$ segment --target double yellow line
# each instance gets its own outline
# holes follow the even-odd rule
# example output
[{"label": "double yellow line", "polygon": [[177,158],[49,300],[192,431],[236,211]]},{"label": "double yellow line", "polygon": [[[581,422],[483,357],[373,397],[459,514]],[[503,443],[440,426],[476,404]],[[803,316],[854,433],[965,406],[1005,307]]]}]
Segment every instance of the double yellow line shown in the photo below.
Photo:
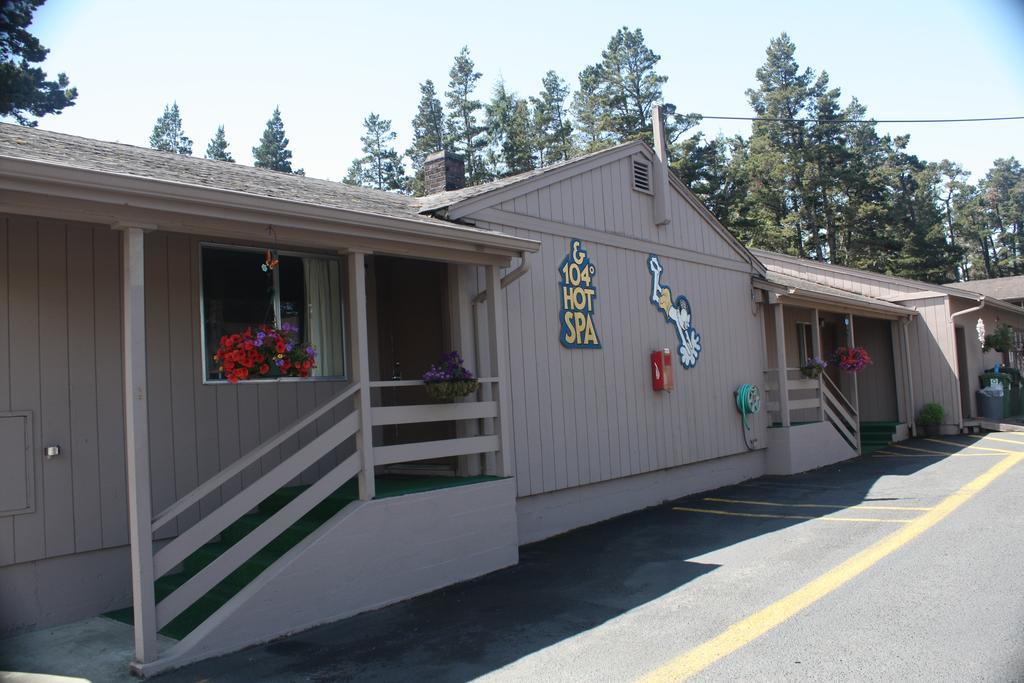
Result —
[{"label": "double yellow line", "polygon": [[[1018,463],[1024,460],[1024,453],[1017,452],[1006,456],[984,473],[943,500],[936,506],[796,591],[729,627],[718,636],[699,645],[647,674],[640,680],[646,683],[679,681],[693,676],[784,622],[812,604],[831,593],[934,526]],[[1010,441],[1023,446],[1022,442]]]}]

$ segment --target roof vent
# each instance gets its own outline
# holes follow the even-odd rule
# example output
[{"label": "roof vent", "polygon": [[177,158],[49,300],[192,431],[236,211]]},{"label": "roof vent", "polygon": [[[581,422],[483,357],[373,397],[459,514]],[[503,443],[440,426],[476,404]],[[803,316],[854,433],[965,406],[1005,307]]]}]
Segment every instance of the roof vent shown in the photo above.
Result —
[{"label": "roof vent", "polygon": [[649,194],[653,194],[651,186],[651,169],[650,165],[647,161],[639,159],[633,159],[632,163],[633,171],[633,189],[642,192]]}]

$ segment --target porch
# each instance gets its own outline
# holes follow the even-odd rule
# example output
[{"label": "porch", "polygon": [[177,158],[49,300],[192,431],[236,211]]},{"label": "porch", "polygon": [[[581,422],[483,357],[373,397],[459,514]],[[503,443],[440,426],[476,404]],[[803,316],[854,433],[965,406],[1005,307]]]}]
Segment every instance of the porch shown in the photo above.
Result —
[{"label": "porch", "polygon": [[[764,284],[766,299],[765,333],[767,354],[764,377],[766,408],[769,418],[769,463],[775,473],[792,473],[873,452],[896,440],[908,438],[913,428],[913,393],[907,325],[916,312],[902,307],[777,273],[769,273],[769,283]],[[863,347],[873,362],[859,373],[843,372],[830,361],[837,347]],[[802,369],[810,358],[825,360],[829,365],[816,376]]]},{"label": "porch", "polygon": [[[121,232],[126,439],[133,593],[133,607],[117,616],[135,625],[135,671],[146,675],[362,611],[515,563],[517,554],[511,456],[508,446],[509,396],[501,268],[509,257],[414,259],[402,253],[347,247],[339,240],[334,280],[310,283],[308,271],[300,305],[287,307],[283,253],[323,255],[323,248],[277,239],[255,244],[281,260],[281,274],[267,290],[276,307],[272,327],[294,318],[307,345],[315,317],[335,321],[335,352],[329,357],[331,334],[321,334],[323,376],[254,381],[257,394],[272,391],[272,385],[319,383],[335,393],[309,411],[294,409],[295,419],[168,504],[153,502],[157,486],[150,451],[158,442],[148,427],[172,397],[150,391],[147,380],[162,375],[152,342],[154,303],[149,301],[146,248],[161,244],[159,226],[116,225]],[[476,391],[454,403],[428,400],[419,377],[446,349],[461,348],[480,383]],[[200,292],[206,357],[222,329],[237,333],[239,296],[211,303],[212,285]],[[245,381],[233,386],[223,381],[223,370],[204,357],[194,361],[204,375],[197,386],[243,391]],[[211,235],[199,244],[200,283],[216,277],[203,261]],[[325,284],[333,291],[315,303],[311,290]],[[378,585],[348,590],[366,581],[369,566]],[[157,632],[178,642],[160,649]],[[335,316],[319,315],[315,307],[337,308]],[[265,609],[270,603],[282,605],[273,615]],[[312,256],[300,259],[312,271]],[[252,319],[252,329],[268,320]]]}]

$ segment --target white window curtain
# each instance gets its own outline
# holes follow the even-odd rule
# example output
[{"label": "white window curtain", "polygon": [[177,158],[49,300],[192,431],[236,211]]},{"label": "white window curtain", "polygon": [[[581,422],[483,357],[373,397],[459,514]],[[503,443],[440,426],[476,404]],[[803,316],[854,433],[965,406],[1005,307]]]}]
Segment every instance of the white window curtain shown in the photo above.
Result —
[{"label": "white window curtain", "polygon": [[305,342],[316,349],[317,357],[317,364],[312,373],[313,376],[340,376],[344,374],[342,305],[341,268],[339,261],[314,258],[303,258],[303,266],[307,309]]}]

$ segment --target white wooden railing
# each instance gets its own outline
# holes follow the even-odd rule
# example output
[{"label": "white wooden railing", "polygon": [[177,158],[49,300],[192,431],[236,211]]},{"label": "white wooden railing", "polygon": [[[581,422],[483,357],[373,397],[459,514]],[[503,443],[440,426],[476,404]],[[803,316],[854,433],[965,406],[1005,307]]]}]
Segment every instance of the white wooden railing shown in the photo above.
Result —
[{"label": "white wooden railing", "polygon": [[[452,403],[387,406],[373,406],[371,413],[371,422],[373,427],[416,423],[468,420],[483,420],[492,421],[498,417],[499,408],[497,400],[489,400],[492,386],[499,381],[495,378],[481,378],[479,392],[486,392],[485,400]],[[485,424],[482,435],[385,446],[374,445],[374,462],[379,465],[385,465],[451,456],[496,452],[500,449],[500,436]],[[423,386],[424,382],[420,380],[370,381],[370,389],[398,388]]]},{"label": "white wooden railing", "polygon": [[825,416],[834,426],[843,438],[855,449],[860,453],[860,426],[858,409],[844,395],[836,385],[826,374],[822,373],[820,377],[822,384],[822,405]]},{"label": "white wooden railing", "polygon": [[[415,443],[383,446],[372,444],[372,437],[364,435],[363,443],[369,445],[370,461],[358,448],[332,469],[155,605],[156,630],[164,627],[339,488],[366,468],[372,473],[374,466],[460,455],[494,453],[501,451],[500,429],[496,428],[499,418],[496,378],[483,378],[475,399],[454,403],[389,406],[371,406],[370,426],[378,426],[462,420],[479,421],[478,435]],[[153,556],[153,580],[167,574],[205,544],[215,539],[236,521],[350,439],[358,435],[366,423],[361,418],[359,405],[367,405],[360,392],[390,388],[423,386],[422,380],[406,380],[357,383],[285,428],[154,516],[151,527],[155,531],[165,526],[318,419],[354,399],[346,415],[156,552]]]},{"label": "white wooden railing", "polygon": [[860,429],[858,411],[829,377],[824,373],[815,379],[803,377],[799,368],[786,368],[786,391],[784,396],[778,389],[780,372],[773,368],[765,371],[766,407],[771,422],[787,426],[796,421],[830,421],[843,439],[859,452],[860,448]]}]

